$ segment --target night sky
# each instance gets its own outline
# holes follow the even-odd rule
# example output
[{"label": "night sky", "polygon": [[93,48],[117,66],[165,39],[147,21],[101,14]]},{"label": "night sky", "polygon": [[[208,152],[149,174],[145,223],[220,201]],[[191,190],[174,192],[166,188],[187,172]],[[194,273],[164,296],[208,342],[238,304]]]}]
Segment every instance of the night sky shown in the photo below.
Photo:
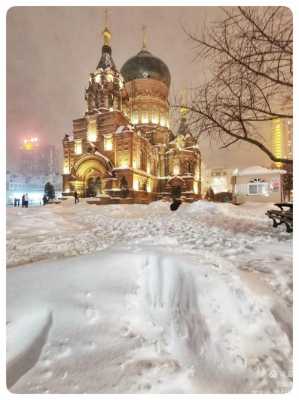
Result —
[{"label": "night sky", "polygon": [[[102,44],[101,33],[104,27],[104,7],[14,7],[7,13],[7,169],[14,169],[18,149],[22,139],[28,136],[38,136],[41,142],[55,144],[62,150],[62,139],[65,133],[71,133],[73,119],[82,117],[85,111],[84,90],[87,85],[89,73],[94,71],[100,56]],[[148,48],[153,54],[161,58],[169,67],[172,79],[171,89],[173,94],[179,94],[184,88],[198,85],[208,76],[209,66],[199,59],[194,60],[195,54],[194,45],[183,32],[182,25],[193,32],[200,32],[209,21],[214,21],[220,16],[220,10],[215,7],[109,7],[108,11],[109,15],[109,28],[112,34],[112,52],[117,68],[120,69],[124,62],[140,50],[142,43],[142,24],[147,26]],[[215,144],[211,147],[208,140],[202,138],[201,143],[202,159],[210,167],[220,167],[233,168],[258,164],[267,166],[271,163],[258,149],[249,145],[235,145],[226,150],[217,150],[220,145]]]}]

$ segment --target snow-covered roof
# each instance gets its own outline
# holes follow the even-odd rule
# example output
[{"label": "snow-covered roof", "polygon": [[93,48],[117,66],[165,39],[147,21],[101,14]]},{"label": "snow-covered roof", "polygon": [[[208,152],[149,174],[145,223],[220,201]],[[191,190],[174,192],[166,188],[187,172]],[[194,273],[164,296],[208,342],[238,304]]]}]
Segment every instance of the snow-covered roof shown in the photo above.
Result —
[{"label": "snow-covered roof", "polygon": [[122,125],[117,128],[115,133],[117,134],[121,134],[123,132],[130,131],[134,131],[134,127],[131,125],[129,124],[125,126],[123,125]]},{"label": "snow-covered roof", "polygon": [[252,166],[241,170],[238,169],[234,170],[233,175],[234,176],[242,176],[261,175],[281,174],[285,174],[286,172],[285,170],[279,169],[268,169],[264,167],[258,166]]}]

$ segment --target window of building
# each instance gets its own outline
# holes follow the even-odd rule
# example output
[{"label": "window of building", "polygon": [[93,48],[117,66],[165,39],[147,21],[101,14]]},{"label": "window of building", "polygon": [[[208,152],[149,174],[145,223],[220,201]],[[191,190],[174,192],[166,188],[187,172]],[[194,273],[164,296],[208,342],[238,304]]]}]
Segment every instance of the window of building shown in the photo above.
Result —
[{"label": "window of building", "polygon": [[138,119],[138,113],[137,111],[133,111],[132,114],[132,122],[133,124],[137,124],[139,122]]},{"label": "window of building", "polygon": [[147,111],[142,111],[141,118],[141,122],[143,123],[147,123],[149,122],[148,113]]},{"label": "window of building", "polygon": [[159,114],[157,110],[152,110],[151,121],[154,124],[158,124],[159,122]]},{"label": "window of building", "polygon": [[107,151],[111,151],[113,148],[113,140],[112,135],[105,135],[104,138],[104,150]]},{"label": "window of building", "polygon": [[254,178],[256,179],[252,179],[248,184],[248,195],[261,195],[268,196],[269,194],[269,187],[268,183],[263,180],[262,180],[258,178]]},{"label": "window of building", "polygon": [[88,123],[87,140],[91,142],[95,142],[97,139],[97,133],[96,120],[90,120]]},{"label": "window of building", "polygon": [[82,154],[82,140],[80,139],[76,139],[74,145],[75,143],[75,147],[74,150],[76,155],[78,155]]}]

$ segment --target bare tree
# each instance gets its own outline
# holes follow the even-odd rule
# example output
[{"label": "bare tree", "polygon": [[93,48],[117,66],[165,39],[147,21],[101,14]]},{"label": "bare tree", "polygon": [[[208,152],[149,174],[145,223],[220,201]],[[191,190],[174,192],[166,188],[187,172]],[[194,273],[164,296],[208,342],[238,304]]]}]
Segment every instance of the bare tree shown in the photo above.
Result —
[{"label": "bare tree", "polygon": [[290,11],[283,7],[233,7],[223,9],[224,18],[198,36],[188,33],[189,37],[193,40],[196,46],[196,55],[210,61],[213,78],[207,83],[202,86],[191,91],[189,104],[183,105],[190,110],[190,122],[197,125],[200,133],[205,133],[221,142],[224,149],[235,143],[243,141],[253,144],[262,150],[272,161],[290,164],[292,160],[276,157],[267,145],[263,135],[259,133],[262,123],[277,119],[292,119],[292,106],[293,66],[292,62],[293,42],[292,16]]}]

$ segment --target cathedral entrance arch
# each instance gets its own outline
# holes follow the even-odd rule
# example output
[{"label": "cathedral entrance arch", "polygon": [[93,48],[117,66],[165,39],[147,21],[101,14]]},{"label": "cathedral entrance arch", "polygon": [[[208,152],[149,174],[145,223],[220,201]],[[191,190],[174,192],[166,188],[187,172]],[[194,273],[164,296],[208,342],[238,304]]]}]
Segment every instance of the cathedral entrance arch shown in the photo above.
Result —
[{"label": "cathedral entrance arch", "polygon": [[76,176],[82,183],[82,194],[86,197],[93,197],[98,196],[104,192],[105,188],[105,179],[111,177],[112,173],[112,163],[103,156],[103,157],[96,155],[88,155],[78,160],[74,167],[74,172]]},{"label": "cathedral entrance arch", "polygon": [[92,176],[86,179],[85,189],[86,193],[86,197],[92,197],[99,196],[101,193],[102,195],[102,182],[100,177]]}]

